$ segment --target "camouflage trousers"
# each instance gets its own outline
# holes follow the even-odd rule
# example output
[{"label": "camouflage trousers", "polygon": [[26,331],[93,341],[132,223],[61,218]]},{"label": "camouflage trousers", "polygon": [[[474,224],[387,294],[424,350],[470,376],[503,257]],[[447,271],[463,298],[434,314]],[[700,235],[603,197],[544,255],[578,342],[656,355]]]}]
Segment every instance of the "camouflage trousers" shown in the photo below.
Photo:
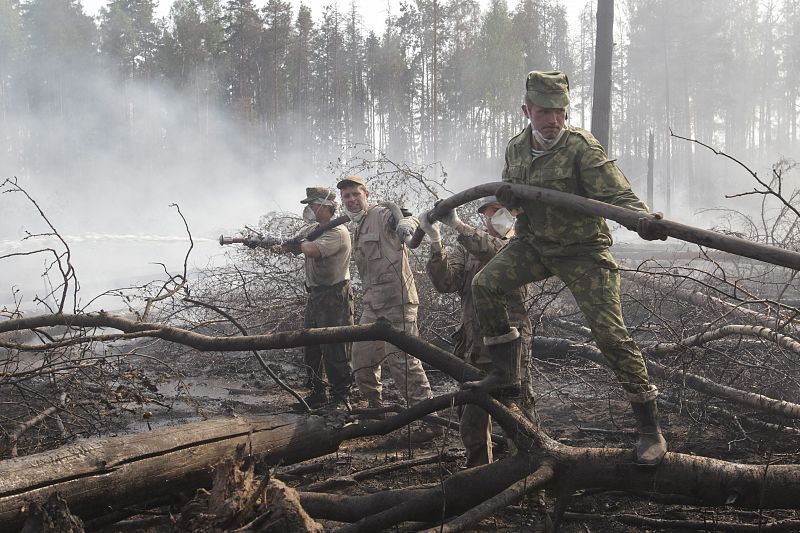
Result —
[{"label": "camouflage trousers", "polygon": [[620,278],[617,265],[609,251],[605,249],[579,256],[543,256],[535,243],[525,239],[516,238],[500,250],[474,278],[472,288],[477,318],[483,335],[489,337],[503,335],[509,331],[509,321],[506,309],[506,293],[524,284],[542,280],[554,275],[561,279],[568,287],[585,317],[597,344],[623,387],[630,394],[636,395],[652,391],[643,357],[638,347],[629,335],[623,320],[620,296]]},{"label": "camouflage trousers", "polygon": [[[489,414],[481,408],[473,404],[466,404],[459,407],[459,414],[460,436],[466,452],[466,467],[473,467],[493,462],[492,441],[492,423]],[[517,401],[523,412],[532,412],[533,404],[532,374],[533,368],[531,358],[532,337],[529,324],[515,324],[519,331],[522,344],[521,377],[523,394]],[[467,356],[467,361],[473,366],[487,373],[491,370],[492,366],[490,362],[481,362],[484,358],[480,352]]]},{"label": "camouflage trousers", "polygon": [[[385,361],[398,388],[401,395],[409,406],[432,397],[429,381],[420,361],[416,358],[406,354],[396,347],[386,341],[362,341],[353,344],[352,358],[355,380],[362,396],[370,402],[382,402],[381,364]],[[384,317],[395,327],[413,335],[418,335],[417,316],[417,306],[408,304],[375,310],[366,305],[358,324],[364,325],[374,323],[378,317]]]},{"label": "camouflage trousers", "polygon": [[[466,467],[470,468],[491,463],[493,459],[491,432],[492,425],[490,415],[481,408],[473,404],[466,404],[459,407],[459,414],[460,436],[466,452]],[[471,363],[487,373],[491,368],[491,363]]]},{"label": "camouflage trousers", "polygon": [[[326,391],[326,375],[334,394],[343,397],[349,397],[353,379],[350,365],[351,343],[337,343],[333,344],[306,346],[304,350],[304,359],[311,389],[318,394]],[[331,286],[310,287],[307,299],[304,324],[306,328],[315,328],[354,325],[354,301],[353,294],[349,281],[345,281]]]}]

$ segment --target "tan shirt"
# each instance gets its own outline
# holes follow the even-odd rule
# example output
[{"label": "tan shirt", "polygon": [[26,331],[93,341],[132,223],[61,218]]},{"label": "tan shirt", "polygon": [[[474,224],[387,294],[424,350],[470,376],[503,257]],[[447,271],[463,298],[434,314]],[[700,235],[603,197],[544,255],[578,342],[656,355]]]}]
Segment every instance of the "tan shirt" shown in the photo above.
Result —
[{"label": "tan shirt", "polygon": [[392,216],[389,209],[377,205],[369,208],[364,217],[356,227],[353,234],[353,255],[361,280],[364,293],[361,301],[374,311],[388,307],[419,303],[413,275],[408,260],[408,253],[390,223]]},{"label": "tan shirt", "polygon": [[[321,256],[316,258],[305,256],[305,263],[306,285],[310,287],[327,286],[334,285],[344,280],[350,280],[349,265],[352,247],[349,230],[344,225],[340,225],[325,232],[313,242],[319,248]],[[309,231],[313,230],[317,225],[309,227]]]}]

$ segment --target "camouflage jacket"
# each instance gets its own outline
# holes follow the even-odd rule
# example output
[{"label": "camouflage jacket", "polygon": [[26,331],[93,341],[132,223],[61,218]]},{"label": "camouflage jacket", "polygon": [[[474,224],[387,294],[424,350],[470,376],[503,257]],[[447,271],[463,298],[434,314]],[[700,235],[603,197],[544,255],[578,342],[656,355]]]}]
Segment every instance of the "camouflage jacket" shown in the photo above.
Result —
[{"label": "camouflage jacket", "polygon": [[[492,362],[483,343],[474,308],[471,286],[473,278],[504,245],[507,241],[491,236],[487,232],[475,229],[471,236],[458,235],[459,246],[449,254],[443,250],[439,253],[433,253],[425,267],[436,290],[442,293],[456,293],[460,295],[462,312],[461,323],[458,329],[453,335],[455,343],[454,354],[473,364],[482,364]],[[531,327],[525,305],[528,295],[527,286],[523,285],[508,296],[508,311],[511,324],[520,328],[521,333],[530,335]]]},{"label": "camouflage jacket", "polygon": [[[531,152],[531,129],[529,124],[521,133],[512,138],[507,147],[502,178],[505,182],[532,185],[574,194],[640,212],[648,212],[648,208],[633,192],[627,179],[613,161],[608,158],[600,143],[587,131],[574,127],[569,128],[554,147],[535,159]],[[613,243],[605,218],[580,214],[575,211],[534,201],[525,201],[523,205],[524,213],[517,217],[516,233],[519,237],[533,240],[544,256],[576,256],[608,247]]]}]

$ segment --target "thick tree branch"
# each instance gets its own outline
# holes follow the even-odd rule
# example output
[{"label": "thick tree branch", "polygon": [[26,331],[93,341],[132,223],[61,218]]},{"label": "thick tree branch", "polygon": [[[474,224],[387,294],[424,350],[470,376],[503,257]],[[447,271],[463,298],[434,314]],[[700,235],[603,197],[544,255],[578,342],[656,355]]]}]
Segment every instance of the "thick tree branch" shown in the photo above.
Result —
[{"label": "thick tree branch", "polygon": [[[687,372],[673,370],[653,361],[646,361],[648,372],[652,375],[698,391],[767,413],[794,419],[800,418],[800,404],[778,400],[759,394],[751,393],[716,383],[706,378]],[[590,360],[600,365],[607,366],[607,362],[600,350],[593,346],[573,342],[568,340],[543,337],[534,337],[534,351],[542,357],[559,358],[579,357]]]},{"label": "thick tree branch", "polygon": [[117,329],[129,334],[135,333],[181,344],[203,351],[242,351],[299,347],[306,345],[356,341],[377,340],[386,341],[438,368],[459,382],[479,379],[482,372],[449,353],[428,343],[422,339],[392,327],[389,322],[381,319],[370,325],[295,330],[273,334],[231,337],[213,337],[162,324],[137,322],[120,316],[101,313],[71,315],[63,314],[46,315],[0,322],[0,333],[55,326],[68,326],[74,328],[100,327]]},{"label": "thick tree branch", "polygon": [[800,355],[800,343],[791,337],[779,333],[767,327],[729,324],[721,327],[688,337],[676,343],[661,342],[646,346],[645,353],[653,355],[665,355],[687,347],[698,346],[730,336],[746,336],[764,339],[774,343],[781,347],[794,353]]}]

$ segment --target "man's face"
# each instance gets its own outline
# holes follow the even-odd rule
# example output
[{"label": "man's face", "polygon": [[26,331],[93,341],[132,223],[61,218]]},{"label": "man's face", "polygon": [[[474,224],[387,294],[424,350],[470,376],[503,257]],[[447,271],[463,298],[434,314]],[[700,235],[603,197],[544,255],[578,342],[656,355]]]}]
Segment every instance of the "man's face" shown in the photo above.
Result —
[{"label": "man's face", "polygon": [[349,185],[341,189],[342,202],[347,210],[352,213],[358,213],[359,211],[366,210],[368,206],[368,191],[359,185],[353,184],[354,185]]},{"label": "man's face", "polygon": [[540,132],[546,139],[551,140],[556,138],[565,125],[566,117],[566,108],[544,108],[532,103],[528,102],[522,106],[523,113],[529,118],[534,128]]}]

